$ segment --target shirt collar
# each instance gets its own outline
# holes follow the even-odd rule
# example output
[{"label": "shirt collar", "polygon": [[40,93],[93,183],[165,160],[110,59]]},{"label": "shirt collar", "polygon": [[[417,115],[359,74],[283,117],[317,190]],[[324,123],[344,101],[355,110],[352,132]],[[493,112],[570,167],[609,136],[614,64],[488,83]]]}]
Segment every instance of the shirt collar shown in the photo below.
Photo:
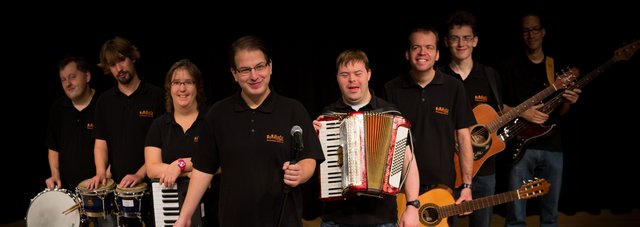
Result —
[{"label": "shirt collar", "polygon": [[[277,99],[278,99],[279,95],[277,95],[272,89],[267,97],[256,109],[258,111],[266,113],[271,113],[275,107]],[[233,97],[233,101],[235,102],[234,109],[234,111],[239,112],[250,110],[252,109],[249,107],[241,96],[241,92],[239,90]]]},{"label": "shirt collar", "polygon": [[[138,94],[144,94],[148,92],[148,87],[145,81],[143,80],[141,80],[140,83],[137,88],[131,95],[132,96]],[[116,83],[115,91],[117,96],[118,95],[123,95],[127,96],[125,94],[121,92],[119,88],[117,86],[118,86]]]},{"label": "shirt collar", "polygon": [[[416,86],[420,87],[413,79],[410,75],[411,74],[406,74],[401,77],[402,81],[401,85],[403,88],[407,88]],[[442,84],[445,82],[443,77],[443,73],[436,69],[435,74],[433,80],[428,84],[430,85],[434,84],[432,85]]]}]

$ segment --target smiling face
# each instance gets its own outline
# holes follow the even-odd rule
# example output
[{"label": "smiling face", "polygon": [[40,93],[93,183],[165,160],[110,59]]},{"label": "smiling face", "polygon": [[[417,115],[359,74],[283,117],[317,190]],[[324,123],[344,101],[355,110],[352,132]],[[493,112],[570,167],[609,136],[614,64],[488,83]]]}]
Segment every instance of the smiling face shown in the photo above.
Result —
[{"label": "smiling face", "polygon": [[365,67],[365,64],[361,61],[354,61],[352,62],[348,62],[339,66],[337,74],[337,81],[342,94],[343,101],[347,104],[354,105],[366,104],[370,101],[371,97],[369,90],[368,83],[371,77],[371,71]]},{"label": "smiling face", "polygon": [[270,77],[272,73],[272,62],[268,62],[261,50],[255,50],[243,49],[245,50],[240,50],[236,53],[234,58],[236,69],[231,69],[234,78],[241,88],[243,94],[249,97],[260,97],[268,94],[269,88]]},{"label": "smiling face", "polygon": [[539,17],[534,15],[529,15],[522,18],[522,30],[523,40],[526,46],[530,50],[534,50],[541,49],[544,36],[546,32],[542,25]]},{"label": "smiling face", "polygon": [[60,80],[65,93],[71,100],[75,101],[81,98],[82,95],[87,91],[88,87],[88,83],[91,77],[89,72],[84,72],[78,69],[76,62],[70,62],[59,71]]},{"label": "smiling face", "polygon": [[473,50],[477,45],[478,37],[474,35],[473,31],[471,27],[467,25],[455,25],[449,29],[449,35],[446,39],[445,44],[449,49],[453,58],[459,61],[465,60],[471,57]]},{"label": "smiling face", "polygon": [[191,74],[187,70],[183,68],[179,68],[174,71],[171,81],[171,95],[173,102],[174,110],[182,109],[197,108],[197,88],[195,80]]},{"label": "smiling face", "polygon": [[437,39],[436,34],[430,31],[416,31],[411,34],[409,38],[410,42],[409,50],[405,54],[407,59],[410,63],[413,70],[421,72],[432,70],[435,63],[439,58],[439,53],[437,47]]}]

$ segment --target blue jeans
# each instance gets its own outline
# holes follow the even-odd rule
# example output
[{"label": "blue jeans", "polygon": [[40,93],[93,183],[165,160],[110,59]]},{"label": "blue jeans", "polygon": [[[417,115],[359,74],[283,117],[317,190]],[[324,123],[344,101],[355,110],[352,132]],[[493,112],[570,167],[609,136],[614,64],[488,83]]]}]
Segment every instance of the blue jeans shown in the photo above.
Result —
[{"label": "blue jeans", "polygon": [[[476,199],[488,196],[494,195],[496,182],[495,174],[490,174],[492,175],[476,176],[473,179],[473,186],[472,191],[473,199]],[[491,220],[493,211],[492,206],[486,208],[474,211],[473,213],[469,215],[469,226],[478,227],[491,227]]]},{"label": "blue jeans", "polygon": [[338,224],[332,221],[328,221],[326,222],[322,222],[320,226],[321,227],[395,227],[398,225],[395,223],[375,224],[371,225],[350,225]]},{"label": "blue jeans", "polygon": [[[553,152],[545,150],[527,149],[521,160],[512,167],[509,182],[509,191],[517,190],[522,185],[524,181],[530,180],[534,177],[543,178],[547,180],[550,184],[549,193],[540,197],[540,226],[557,226],[558,205],[562,181],[563,152]],[[506,226],[526,226],[526,200],[518,200],[507,204]]]}]

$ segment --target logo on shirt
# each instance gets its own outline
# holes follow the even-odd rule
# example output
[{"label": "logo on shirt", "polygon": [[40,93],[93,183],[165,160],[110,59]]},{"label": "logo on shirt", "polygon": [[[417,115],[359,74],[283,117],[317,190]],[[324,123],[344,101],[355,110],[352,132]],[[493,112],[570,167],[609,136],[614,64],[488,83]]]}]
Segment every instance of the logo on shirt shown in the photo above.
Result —
[{"label": "logo on shirt", "polygon": [[198,143],[199,141],[199,136],[194,136],[193,141],[195,142],[193,143]]},{"label": "logo on shirt", "polygon": [[449,109],[444,107],[435,107],[435,112],[443,115],[448,115],[449,113]]},{"label": "logo on shirt", "polygon": [[139,116],[142,117],[148,117],[153,118],[154,116],[154,112],[150,110],[142,110],[140,111],[139,112]]},{"label": "logo on shirt", "polygon": [[89,130],[93,130],[94,128],[94,124],[90,122],[88,122],[86,126],[86,129]]},{"label": "logo on shirt", "polygon": [[284,137],[282,135],[272,134],[267,134],[266,137],[266,141],[269,142],[284,143]]},{"label": "logo on shirt", "polygon": [[484,95],[475,95],[474,97],[474,101],[476,102],[480,102],[484,103],[488,102],[488,97]]}]

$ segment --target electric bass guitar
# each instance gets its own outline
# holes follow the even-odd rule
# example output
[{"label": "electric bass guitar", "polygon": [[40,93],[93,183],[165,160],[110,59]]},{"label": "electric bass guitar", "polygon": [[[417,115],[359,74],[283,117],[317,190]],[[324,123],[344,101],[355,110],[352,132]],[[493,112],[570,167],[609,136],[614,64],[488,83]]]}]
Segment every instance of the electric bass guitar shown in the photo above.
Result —
[{"label": "electric bass guitar", "polygon": [[[418,199],[421,205],[418,211],[421,226],[433,226],[444,227],[448,226],[447,221],[448,217],[465,213],[517,200],[533,198],[547,193],[551,184],[544,179],[535,179],[530,181],[514,191],[506,192],[490,196],[475,199],[456,205],[450,189],[444,186],[434,188],[420,195]],[[402,215],[406,209],[406,198],[403,193],[399,193],[397,197],[398,215],[398,219],[401,219]]]},{"label": "electric bass guitar", "polygon": [[[575,80],[578,74],[578,70],[574,67],[565,72],[558,73],[556,81],[550,86],[539,92],[514,108],[500,116],[490,105],[484,104],[477,105],[473,110],[474,115],[478,124],[470,127],[471,140],[473,151],[473,166],[472,177],[475,176],[482,165],[488,158],[500,152],[505,149],[505,140],[497,135],[498,130],[517,117],[517,116],[531,107],[539,103],[547,97],[557,91],[565,88]],[[455,187],[462,185],[462,176],[459,161],[458,152],[454,152],[454,161],[456,176]]]},{"label": "electric bass guitar", "polygon": [[[555,129],[555,124],[546,125],[542,124],[535,124],[518,118],[506,126],[501,134],[501,138],[506,138],[506,141],[514,138],[516,139],[514,152],[512,156],[514,163],[519,161],[523,156],[528,145],[532,142],[547,135]],[[592,81],[604,71],[610,67],[615,63],[624,60],[629,60],[640,47],[640,40],[637,40],[615,51],[613,57],[585,76],[569,87],[568,89],[578,89],[582,88]],[[544,104],[540,111],[547,114],[551,113],[553,111],[563,103],[562,93],[560,93]]]}]

